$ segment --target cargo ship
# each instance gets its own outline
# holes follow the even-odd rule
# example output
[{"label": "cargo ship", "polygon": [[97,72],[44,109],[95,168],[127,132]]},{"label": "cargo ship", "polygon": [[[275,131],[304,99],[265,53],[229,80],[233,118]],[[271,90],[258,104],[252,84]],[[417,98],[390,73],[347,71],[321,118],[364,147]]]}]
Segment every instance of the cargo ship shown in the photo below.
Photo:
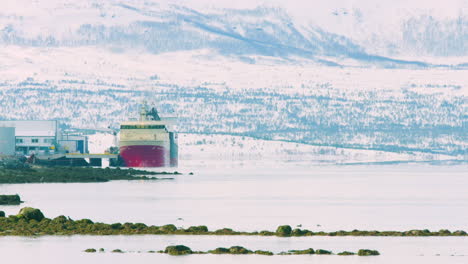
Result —
[{"label": "cargo ship", "polygon": [[143,103],[139,117],[139,120],[123,122],[120,127],[120,137],[119,148],[121,161],[125,167],[176,167],[178,164],[178,154],[177,133],[169,131],[172,123],[170,119],[161,118],[154,107],[149,110],[147,104]]}]

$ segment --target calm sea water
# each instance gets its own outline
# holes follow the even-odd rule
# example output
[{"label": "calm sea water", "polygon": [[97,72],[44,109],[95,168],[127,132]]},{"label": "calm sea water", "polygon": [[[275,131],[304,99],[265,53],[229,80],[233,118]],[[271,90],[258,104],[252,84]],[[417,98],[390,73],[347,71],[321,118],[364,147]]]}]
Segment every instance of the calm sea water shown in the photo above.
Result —
[{"label": "calm sea water", "polygon": [[[91,263],[214,263],[340,263],[422,263],[426,264],[439,263],[464,264],[468,263],[468,237],[437,237],[433,238],[421,237],[411,238],[385,237],[316,237],[294,238],[226,236],[96,236],[73,236],[71,237],[41,237],[37,238],[17,237],[6,237],[0,238],[0,251],[2,260],[15,260],[15,263],[68,263],[72,264]],[[322,248],[338,252],[346,250],[356,251],[361,248],[367,248],[378,249],[382,255],[370,257],[348,256],[257,256],[253,255],[245,256],[213,255],[171,256],[162,254],[146,253],[150,250],[159,250],[173,244],[184,244],[195,250],[208,250],[222,246],[226,247],[240,245],[250,249],[259,249],[270,250],[276,253],[290,249]],[[103,248],[108,252],[90,254],[82,251],[88,248]],[[125,251],[126,254],[110,253],[110,251],[117,248]]]},{"label": "calm sea water", "polygon": [[[405,165],[355,166],[295,166],[271,169],[218,167],[214,170],[203,167],[180,168],[182,172],[194,171],[194,175],[181,175],[170,181],[117,181],[104,183],[0,185],[0,194],[20,194],[25,203],[20,206],[0,206],[8,214],[16,214],[22,206],[39,207],[47,217],[65,215],[75,219],[87,218],[108,223],[119,222],[141,222],[153,225],[162,225],[170,223],[183,227],[194,225],[207,225],[210,230],[227,227],[237,230],[275,230],[278,225],[287,224],[313,230],[388,230],[431,229],[468,230],[468,169],[466,165],[451,166]],[[69,237],[14,238],[10,237],[0,238],[0,255],[9,257],[26,251],[38,256],[48,263],[75,255],[95,263],[106,261],[119,263],[138,262],[228,263],[241,261],[251,263],[302,263],[311,261],[321,263],[399,263],[398,257],[413,263],[468,263],[468,252],[468,240],[464,238],[279,238],[241,237],[122,236],[114,237],[74,236]],[[266,257],[262,256],[193,256],[178,258],[160,255],[130,253],[117,256],[110,254],[87,255],[80,252],[88,247],[120,248],[133,251],[159,249],[174,243],[187,245],[195,249],[209,249],[221,246],[241,245],[249,248],[279,251],[312,247],[338,250],[353,250],[366,247],[379,250],[384,255],[374,258],[323,256]]]}]

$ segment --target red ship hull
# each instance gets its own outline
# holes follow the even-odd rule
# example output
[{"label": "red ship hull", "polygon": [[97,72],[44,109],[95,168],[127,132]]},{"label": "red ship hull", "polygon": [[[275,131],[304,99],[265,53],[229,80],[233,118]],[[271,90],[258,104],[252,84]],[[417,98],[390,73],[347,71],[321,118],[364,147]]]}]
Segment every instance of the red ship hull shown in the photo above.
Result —
[{"label": "red ship hull", "polygon": [[169,150],[164,147],[160,146],[142,145],[135,145],[133,146],[128,146],[120,147],[120,155],[125,166],[128,167],[166,167],[170,165],[170,154]]}]

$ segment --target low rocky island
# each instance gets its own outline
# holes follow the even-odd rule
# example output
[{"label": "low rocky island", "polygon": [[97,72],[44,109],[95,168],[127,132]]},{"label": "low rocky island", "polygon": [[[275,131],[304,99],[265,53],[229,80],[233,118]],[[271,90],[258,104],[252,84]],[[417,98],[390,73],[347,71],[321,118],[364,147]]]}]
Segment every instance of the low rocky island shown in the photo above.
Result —
[{"label": "low rocky island", "polygon": [[156,172],[132,169],[108,168],[76,167],[59,167],[27,166],[28,165],[16,168],[0,167],[0,184],[31,183],[75,183],[79,182],[83,183],[94,182],[106,182],[114,180],[150,180],[173,179],[171,178],[159,178],[154,176],[159,175],[179,175],[179,172]]},{"label": "low rocky island", "polygon": [[[177,256],[197,254],[236,255],[253,255],[251,254],[271,256],[276,255],[335,255],[334,253],[328,250],[320,249],[315,250],[311,248],[303,250],[290,250],[286,252],[281,252],[276,254],[270,251],[262,250],[252,250],[245,248],[241,246],[233,246],[229,248],[225,248],[221,247],[211,250],[205,251],[195,251],[187,246],[183,245],[170,245],[172,246],[167,246],[165,250],[154,251],[154,250],[149,251],[146,253],[159,253]],[[377,256],[381,254],[375,250],[364,249],[360,249],[357,253],[346,251],[336,254],[337,255],[342,256],[358,255],[359,256]],[[89,253],[95,253],[99,251],[93,248],[87,249],[83,251]],[[119,249],[115,249],[110,252],[116,252],[123,253],[125,252]],[[100,248],[99,252],[104,252],[104,249]]]},{"label": "low rocky island", "polygon": [[114,223],[110,224],[95,222],[89,219],[74,220],[65,216],[59,216],[52,219],[46,218],[42,212],[38,209],[27,207],[20,210],[19,214],[5,217],[5,213],[0,210],[0,236],[30,236],[53,235],[140,235],[144,234],[161,235],[234,235],[257,236],[297,237],[310,236],[406,236],[410,237],[419,236],[467,236],[466,232],[461,230],[452,232],[448,230],[430,231],[426,229],[422,230],[398,231],[364,231],[360,230],[328,232],[320,231],[315,232],[303,229],[293,229],[289,226],[279,226],[275,233],[271,231],[249,232],[235,231],[231,229],[227,228],[211,231],[205,226],[193,226],[186,228],[179,228],[172,224],[165,225],[161,226],[147,225],[143,223]]}]

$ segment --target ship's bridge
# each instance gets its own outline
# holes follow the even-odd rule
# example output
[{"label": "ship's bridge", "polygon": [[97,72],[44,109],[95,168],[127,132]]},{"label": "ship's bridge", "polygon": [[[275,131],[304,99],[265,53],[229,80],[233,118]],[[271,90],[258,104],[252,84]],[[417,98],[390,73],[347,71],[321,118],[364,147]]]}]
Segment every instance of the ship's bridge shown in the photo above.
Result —
[{"label": "ship's bridge", "polygon": [[163,120],[158,121],[153,120],[149,120],[145,121],[131,121],[125,122],[121,124],[120,145],[131,140],[132,144],[139,140],[141,144],[153,144],[149,141],[169,142],[169,128],[167,127],[167,123]]},{"label": "ship's bridge", "polygon": [[166,124],[163,122],[150,122],[152,123],[146,122],[127,122],[121,124],[121,130],[128,129],[166,129]]},{"label": "ship's bridge", "polygon": [[160,129],[173,130],[173,127],[176,123],[176,118],[169,117],[167,118],[161,118],[161,120],[154,120],[136,121],[138,120],[132,121],[122,122],[120,128],[121,130],[130,129]]}]

